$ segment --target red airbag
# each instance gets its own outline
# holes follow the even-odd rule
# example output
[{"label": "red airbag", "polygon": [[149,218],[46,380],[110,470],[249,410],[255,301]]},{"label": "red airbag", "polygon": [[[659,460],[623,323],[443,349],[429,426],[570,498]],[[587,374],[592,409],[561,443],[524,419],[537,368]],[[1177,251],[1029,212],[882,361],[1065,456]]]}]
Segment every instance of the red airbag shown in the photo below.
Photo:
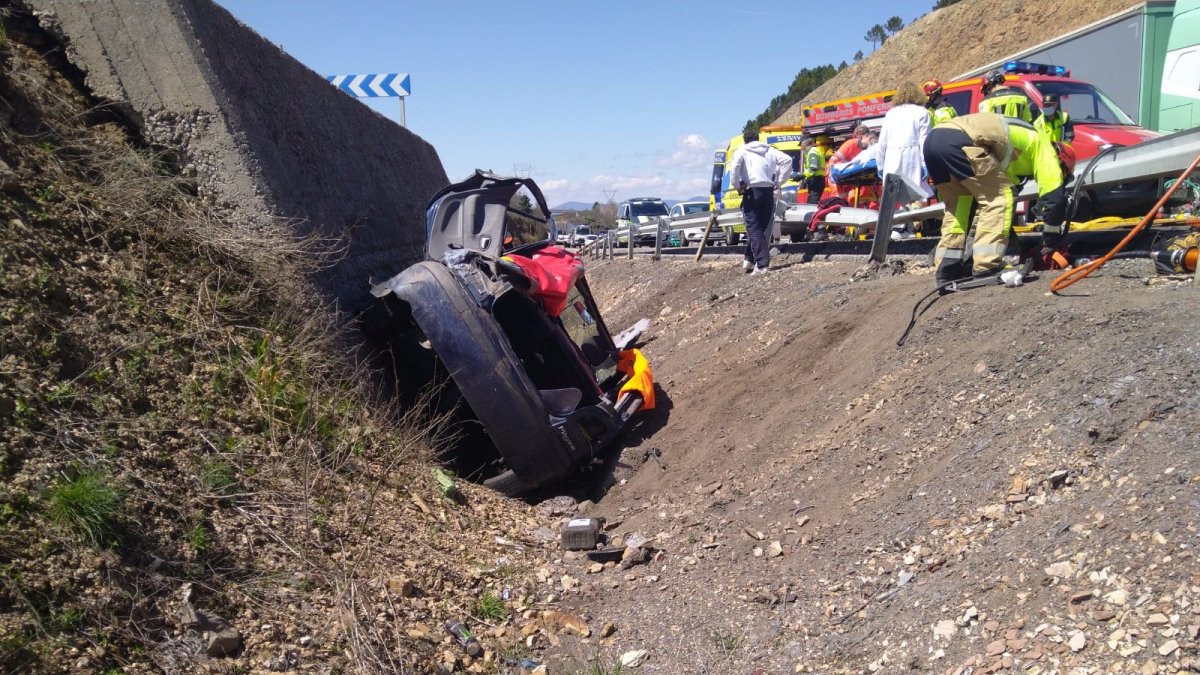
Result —
[{"label": "red airbag", "polygon": [[553,316],[558,317],[566,306],[567,297],[571,289],[584,273],[583,262],[579,257],[563,248],[555,246],[547,246],[532,253],[532,257],[508,255],[503,258],[520,267],[531,282],[531,294],[540,300],[548,313]]}]

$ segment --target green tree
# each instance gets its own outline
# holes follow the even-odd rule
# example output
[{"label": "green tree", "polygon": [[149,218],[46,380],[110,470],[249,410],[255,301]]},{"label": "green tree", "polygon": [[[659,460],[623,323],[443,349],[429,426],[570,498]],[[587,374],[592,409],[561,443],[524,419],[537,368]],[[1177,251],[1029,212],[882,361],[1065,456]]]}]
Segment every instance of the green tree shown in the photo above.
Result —
[{"label": "green tree", "polygon": [[864,57],[862,50],[858,50],[854,55],[853,59],[856,63],[862,60]]},{"label": "green tree", "polygon": [[865,40],[872,43],[873,50],[877,45],[880,46],[887,40],[887,32],[881,24],[877,24],[868,30],[864,37]]},{"label": "green tree", "polygon": [[605,203],[596,202],[593,206],[591,214],[591,221],[604,230],[612,229],[615,225],[617,206],[612,200]]},{"label": "green tree", "polygon": [[901,30],[905,25],[900,16],[893,16],[887,20],[883,27],[890,35],[893,35]]},{"label": "green tree", "polygon": [[[742,130],[743,132],[760,128],[769,124],[802,99],[822,84],[832,78],[841,69],[831,64],[810,68],[803,68],[796,76],[786,92],[773,98],[765,110],[757,116],[747,121]],[[844,62],[841,67],[845,67]]]},{"label": "green tree", "polygon": [[944,8],[957,3],[962,0],[937,0],[932,9],[935,10]]},{"label": "green tree", "polygon": [[[544,239],[548,236],[548,225],[542,220],[546,217],[536,208],[528,194],[521,191],[510,200],[509,208],[516,213],[510,213],[506,219],[506,230],[514,239],[515,245],[527,244]],[[529,214],[530,218],[519,214]]]}]

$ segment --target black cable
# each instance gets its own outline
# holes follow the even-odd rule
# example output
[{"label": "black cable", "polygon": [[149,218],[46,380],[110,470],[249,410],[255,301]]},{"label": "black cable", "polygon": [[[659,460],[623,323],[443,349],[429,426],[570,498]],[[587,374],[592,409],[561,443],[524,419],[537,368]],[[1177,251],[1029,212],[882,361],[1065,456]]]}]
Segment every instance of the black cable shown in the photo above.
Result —
[{"label": "black cable", "polygon": [[[1068,211],[1064,218],[1064,222],[1069,226],[1077,212],[1078,197],[1084,182],[1083,178],[1093,171],[1099,160],[1105,156],[1124,146],[1118,145],[1108,145],[1090,159],[1088,163],[1076,177],[1070,200]],[[972,277],[965,278],[942,283],[935,286],[934,290],[919,299],[913,308],[910,320],[906,328],[896,343],[897,347],[901,347],[916,324],[918,317],[931,307],[933,302],[919,312],[920,305],[933,295],[939,294],[945,289],[960,282],[972,279]],[[1115,259],[1130,259],[1147,257],[1145,253],[1130,253],[1116,254]]]},{"label": "black cable", "polygon": [[1073,188],[1067,213],[1064,218],[1068,231],[1077,211],[1078,197],[1083,185],[1084,179],[1089,173],[1093,171],[1099,160],[1105,156],[1125,146],[1113,144],[1105,147],[1092,157],[1085,166],[1082,172],[1075,177],[1075,183]]},{"label": "black cable", "polygon": [[935,288],[917,301],[913,308],[910,321],[900,337],[896,343],[897,347],[902,347],[912,329],[914,328],[920,314],[922,314],[932,306],[932,301],[925,309],[918,312],[918,309],[923,302],[932,296],[937,295],[934,299],[935,302],[937,297],[941,297],[942,291],[958,283],[972,279],[974,277],[965,277],[960,279],[944,282],[935,286]]}]

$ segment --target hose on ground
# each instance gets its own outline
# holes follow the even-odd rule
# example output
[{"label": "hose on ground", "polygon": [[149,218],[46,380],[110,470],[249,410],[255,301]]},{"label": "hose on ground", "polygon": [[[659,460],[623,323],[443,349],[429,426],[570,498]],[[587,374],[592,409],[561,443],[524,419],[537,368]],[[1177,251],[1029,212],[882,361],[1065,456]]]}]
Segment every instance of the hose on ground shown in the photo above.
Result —
[{"label": "hose on ground", "polygon": [[[934,289],[922,297],[914,304],[911,315],[910,320],[902,334],[896,342],[897,347],[902,347],[907,339],[912,329],[915,327],[919,314],[924,313],[918,311],[922,303],[933,295],[938,294],[945,288],[949,287],[954,282],[945,282],[947,283],[937,285]],[[932,306],[932,301],[929,306]]]},{"label": "hose on ground", "polygon": [[1068,210],[1064,217],[1064,222],[1070,224],[1076,215],[1079,202],[1079,196],[1087,175],[1093,171],[1095,167],[1102,158],[1125,146],[1116,144],[1106,146],[1090,159],[1078,176],[1068,202],[1069,206]]},{"label": "hose on ground", "polygon": [[1139,233],[1151,222],[1177,189],[1200,164],[1200,155],[1198,155],[1147,214],[1113,249],[1103,256],[1084,265],[1067,271],[1051,282],[1051,291],[1056,293],[1085,278],[1111,260]]}]

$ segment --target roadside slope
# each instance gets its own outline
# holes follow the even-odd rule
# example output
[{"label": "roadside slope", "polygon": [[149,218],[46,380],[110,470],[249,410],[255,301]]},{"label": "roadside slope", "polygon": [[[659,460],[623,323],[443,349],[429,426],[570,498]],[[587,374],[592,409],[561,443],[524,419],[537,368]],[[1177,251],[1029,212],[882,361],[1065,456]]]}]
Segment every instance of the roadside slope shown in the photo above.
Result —
[{"label": "roadside slope", "polygon": [[[1200,302],[1187,282],[1142,281],[1148,263],[1108,269],[1061,297],[1047,296],[1045,280],[1019,289],[987,289],[941,298],[919,321],[905,348],[895,347],[913,302],[931,286],[928,268],[917,267],[899,276],[851,282],[854,265],[783,258],[780,270],[765,277],[745,277],[735,262],[621,261],[592,264],[589,275],[615,326],[645,315],[655,320],[646,349],[664,393],[666,425],[625,451],[616,486],[592,511],[617,523],[613,536],[645,535],[662,554],[647,566],[589,576],[573,605],[597,623],[613,620],[617,627],[601,654],[649,649],[645,672],[807,672],[998,671],[1058,672],[1122,663],[1155,673],[1196,666],[1200,587],[1193,556],[1200,524],[1200,459],[1190,449],[1200,447],[1194,377],[1200,358],[1190,321]],[[559,653],[565,664],[578,657],[578,646]]]},{"label": "roadside slope", "polygon": [[[523,603],[536,547],[527,534],[541,522],[523,505],[471,484],[460,485],[458,500],[443,499],[433,473],[439,422],[381,407],[370,391],[371,374],[346,355],[347,338],[305,274],[321,261],[282,225],[250,233],[210,210],[166,148],[148,146],[129,121],[93,97],[32,18],[9,14],[0,51],[0,474],[0,673],[382,672],[425,673],[460,660],[440,622],[467,619],[490,597],[489,617],[500,621]],[[489,635],[487,645],[495,650],[516,641]]]}]

